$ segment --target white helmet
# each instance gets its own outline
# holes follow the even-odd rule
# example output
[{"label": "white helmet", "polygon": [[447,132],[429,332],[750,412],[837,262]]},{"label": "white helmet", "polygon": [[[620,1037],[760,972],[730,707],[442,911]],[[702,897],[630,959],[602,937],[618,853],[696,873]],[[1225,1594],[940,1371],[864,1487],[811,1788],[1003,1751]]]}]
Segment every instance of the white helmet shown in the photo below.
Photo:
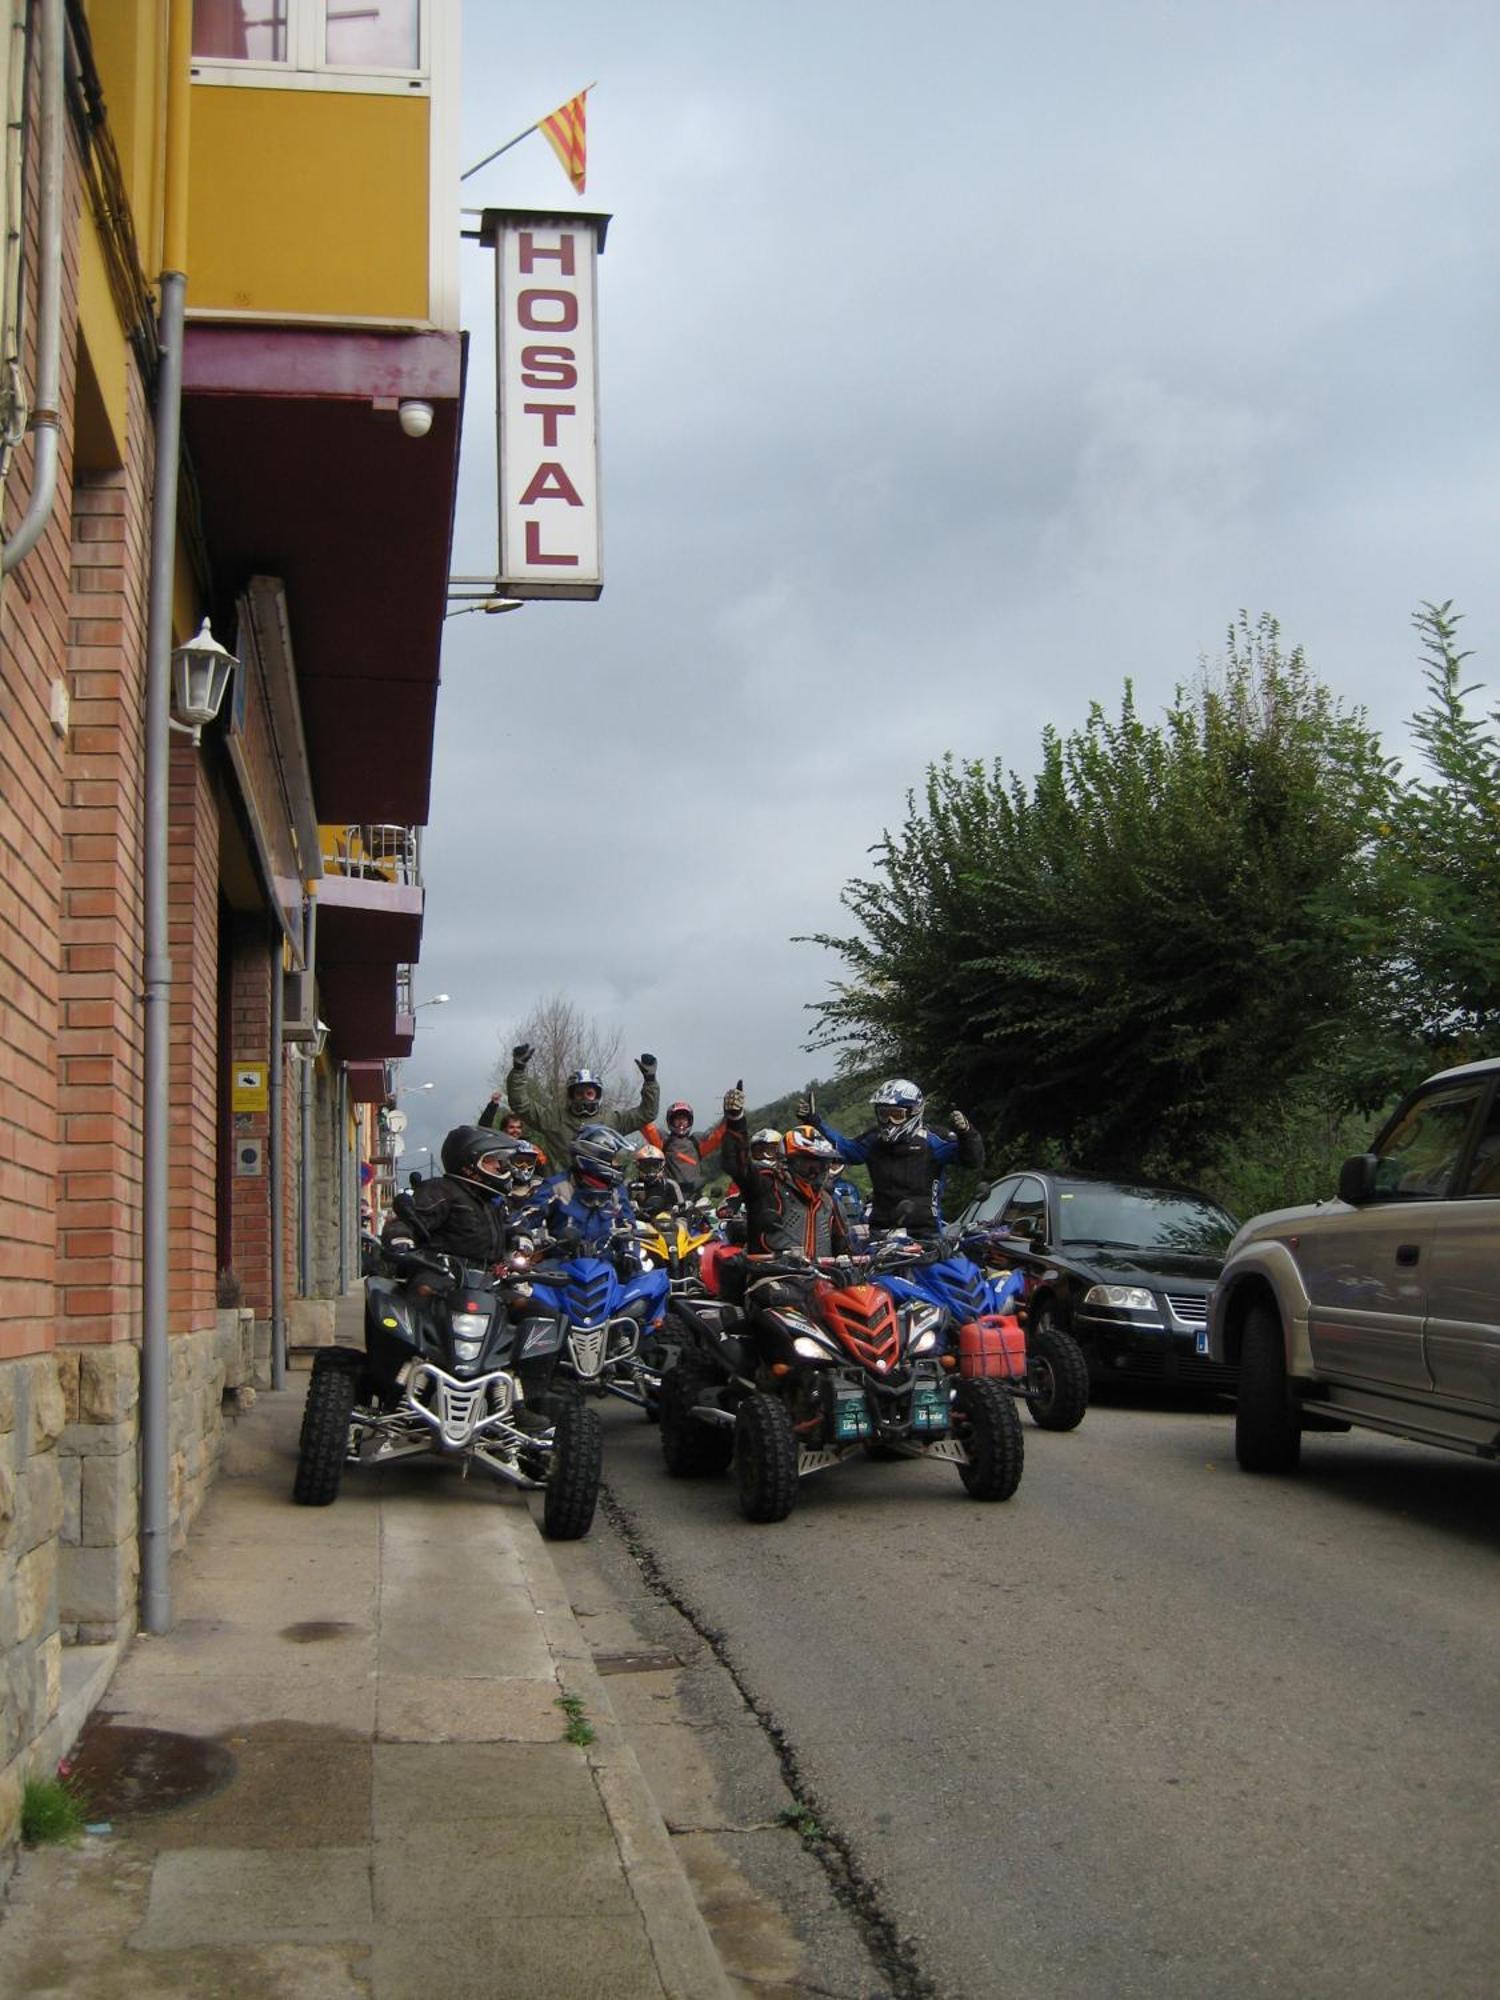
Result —
[{"label": "white helmet", "polygon": [[922,1092],[916,1084],[906,1079],[894,1078],[882,1082],[872,1095],[871,1103],[882,1138],[890,1140],[914,1133],[921,1129],[925,1102]]}]

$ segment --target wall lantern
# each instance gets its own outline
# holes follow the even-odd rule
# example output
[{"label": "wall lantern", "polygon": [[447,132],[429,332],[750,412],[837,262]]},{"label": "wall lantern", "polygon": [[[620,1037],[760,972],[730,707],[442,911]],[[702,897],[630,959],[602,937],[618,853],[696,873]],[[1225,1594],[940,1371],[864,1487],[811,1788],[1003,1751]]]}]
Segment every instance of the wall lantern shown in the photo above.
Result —
[{"label": "wall lantern", "polygon": [[234,671],[240,662],[216,641],[206,616],[201,629],[195,638],[172,653],[172,727],[191,736],[195,744],[200,741],[202,727],[216,719]]}]

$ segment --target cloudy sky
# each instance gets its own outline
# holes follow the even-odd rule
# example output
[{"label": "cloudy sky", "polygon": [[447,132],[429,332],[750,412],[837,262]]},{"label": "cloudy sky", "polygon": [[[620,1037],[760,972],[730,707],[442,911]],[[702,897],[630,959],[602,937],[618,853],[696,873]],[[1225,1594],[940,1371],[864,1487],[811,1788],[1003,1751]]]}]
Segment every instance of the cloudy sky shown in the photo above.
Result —
[{"label": "cloudy sky", "polygon": [[[590,0],[532,12],[472,0],[464,7],[465,165],[591,81],[587,196],[577,198],[539,134],[465,185],[465,202],[611,213],[599,295],[606,583],[602,599],[450,621],[440,702],[420,991],[454,996],[420,1016],[407,1158],[475,1109],[512,1022],[554,990],[660,1057],[664,1089],[707,1109],[742,1074],[754,1102],[832,1065],[803,1047],[834,962],[792,934],[839,925],[838,892],[934,758],[949,749],[1032,769],[1042,726],[1074,727],[1133,676],[1144,708],[1159,708],[1244,609],[1272,613],[1336,692],[1366,706],[1395,749],[1421,690],[1409,617],[1422,599],[1457,600],[1480,675],[1500,689],[1497,132],[1500,13],[1491,0],[977,0],[801,0],[731,6]],[[491,258],[465,247],[465,319],[474,332],[455,571],[493,571],[495,536]]]}]

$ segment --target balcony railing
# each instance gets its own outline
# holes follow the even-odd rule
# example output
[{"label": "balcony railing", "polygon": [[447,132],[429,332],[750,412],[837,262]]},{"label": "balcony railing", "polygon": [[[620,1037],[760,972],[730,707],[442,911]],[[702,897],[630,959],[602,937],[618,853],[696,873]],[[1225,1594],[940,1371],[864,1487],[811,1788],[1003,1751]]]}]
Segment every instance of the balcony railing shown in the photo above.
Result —
[{"label": "balcony railing", "polygon": [[391,824],[347,825],[321,827],[323,869],[326,874],[421,887],[421,828]]}]

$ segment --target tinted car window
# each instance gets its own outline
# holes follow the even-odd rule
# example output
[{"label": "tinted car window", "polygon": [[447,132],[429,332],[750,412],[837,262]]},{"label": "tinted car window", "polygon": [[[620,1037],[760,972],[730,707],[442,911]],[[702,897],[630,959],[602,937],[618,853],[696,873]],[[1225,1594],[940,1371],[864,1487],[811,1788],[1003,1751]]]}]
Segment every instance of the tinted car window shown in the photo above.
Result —
[{"label": "tinted car window", "polygon": [[1475,1197],[1500,1196],[1500,1090],[1496,1090],[1484,1128],[1478,1140],[1464,1192]]},{"label": "tinted car window", "polygon": [[1007,1200],[1016,1187],[1016,1179],[1012,1177],[998,1183],[985,1194],[974,1207],[967,1219],[971,1225],[994,1221],[1001,1213]]},{"label": "tinted car window", "polygon": [[1043,1182],[1031,1177],[1025,1177],[1017,1185],[1004,1213],[1002,1228],[1005,1233],[1017,1236],[1027,1236],[1039,1241],[1046,1240],[1046,1196]]},{"label": "tinted car window", "polygon": [[1101,1184],[1059,1189],[1060,1237],[1062,1244],[1100,1244],[1222,1257],[1238,1225],[1224,1209],[1202,1197]]},{"label": "tinted car window", "polygon": [[1378,1160],[1374,1193],[1377,1199],[1440,1199],[1448,1193],[1482,1087],[1474,1084],[1426,1094],[1410,1105],[1376,1149]]}]

